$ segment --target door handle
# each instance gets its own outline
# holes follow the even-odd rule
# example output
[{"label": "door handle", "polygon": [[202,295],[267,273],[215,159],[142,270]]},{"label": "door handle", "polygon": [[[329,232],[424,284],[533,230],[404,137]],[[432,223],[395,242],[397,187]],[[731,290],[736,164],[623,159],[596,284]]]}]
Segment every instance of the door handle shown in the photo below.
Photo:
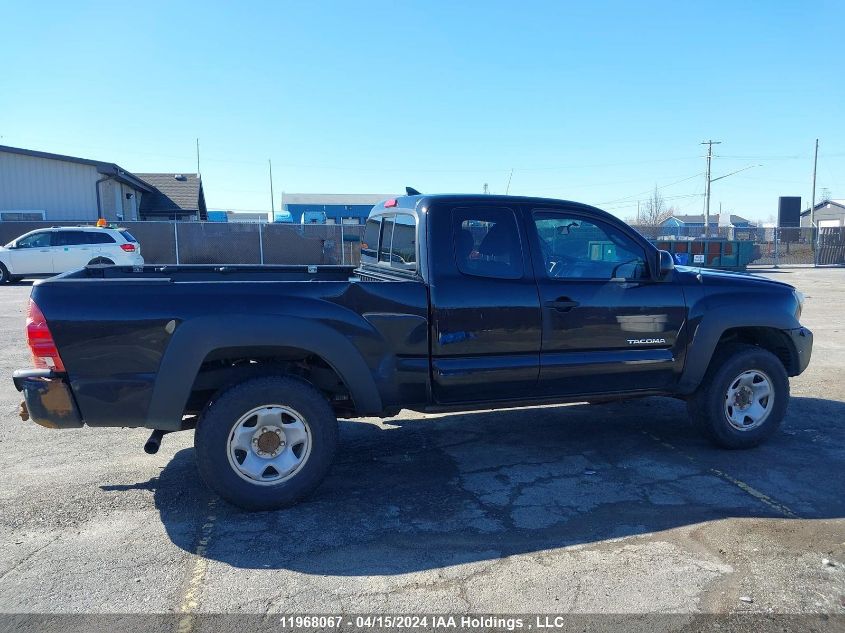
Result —
[{"label": "door handle", "polygon": [[574,301],[567,297],[561,297],[559,298],[545,303],[546,306],[561,312],[567,312],[580,305],[579,301]]}]

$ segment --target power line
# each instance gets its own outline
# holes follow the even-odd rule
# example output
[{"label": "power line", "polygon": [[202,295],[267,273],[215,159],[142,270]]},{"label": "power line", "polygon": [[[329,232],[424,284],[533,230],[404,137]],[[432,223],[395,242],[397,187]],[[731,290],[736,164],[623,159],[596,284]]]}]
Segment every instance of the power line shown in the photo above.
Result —
[{"label": "power line", "polygon": [[[647,194],[654,190],[651,189],[643,191],[631,195],[616,199],[597,203],[599,205],[605,205],[612,204],[616,202],[624,201],[636,198],[639,196]],[[701,176],[702,172],[693,175],[661,186],[656,187],[656,189],[661,190],[681,183]]]}]

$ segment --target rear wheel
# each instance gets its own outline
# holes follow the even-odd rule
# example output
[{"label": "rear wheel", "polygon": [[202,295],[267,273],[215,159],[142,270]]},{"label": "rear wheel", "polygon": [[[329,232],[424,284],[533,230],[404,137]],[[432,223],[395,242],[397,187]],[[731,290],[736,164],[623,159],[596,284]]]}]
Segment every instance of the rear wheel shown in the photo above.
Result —
[{"label": "rear wheel", "polygon": [[114,265],[114,261],[108,258],[104,257],[98,257],[91,260],[87,265]]},{"label": "rear wheel", "polygon": [[699,389],[687,402],[691,418],[696,421],[712,441],[724,448],[750,448],[761,443],[777,430],[785,414],[789,399],[789,383],[786,371],[780,360],[767,350],[752,345],[741,345],[719,353],[715,356]]},{"label": "rear wheel", "polygon": [[266,376],[245,381],[228,389],[212,400],[203,413],[195,432],[195,446],[199,471],[206,484],[228,502],[248,510],[272,510],[292,505],[317,487],[328,472],[336,449],[338,431],[336,418],[326,398],[310,384],[297,378],[286,376]]}]

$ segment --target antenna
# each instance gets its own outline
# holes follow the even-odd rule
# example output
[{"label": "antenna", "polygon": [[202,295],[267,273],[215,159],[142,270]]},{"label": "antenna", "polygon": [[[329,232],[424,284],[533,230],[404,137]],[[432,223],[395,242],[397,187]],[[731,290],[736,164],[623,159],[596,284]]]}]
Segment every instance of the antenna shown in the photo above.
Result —
[{"label": "antenna", "polygon": [[196,141],[196,145],[197,165],[197,174],[198,178],[201,177],[200,164],[200,157],[199,140],[197,137]]},{"label": "antenna", "polygon": [[508,195],[511,182],[513,174],[513,167],[510,171],[510,173],[506,189],[505,195]]}]

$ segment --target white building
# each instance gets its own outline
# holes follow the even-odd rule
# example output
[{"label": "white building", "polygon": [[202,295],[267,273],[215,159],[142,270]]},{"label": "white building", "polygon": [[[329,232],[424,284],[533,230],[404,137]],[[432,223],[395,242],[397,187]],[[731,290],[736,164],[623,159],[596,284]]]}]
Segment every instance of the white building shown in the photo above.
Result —
[{"label": "white building", "polygon": [[153,192],[153,187],[116,164],[0,145],[0,220],[96,221],[99,216],[113,221],[139,219],[140,200],[143,195]]},{"label": "white building", "polygon": [[[816,204],[814,209],[813,220],[817,226],[821,228],[836,227],[841,227],[845,226],[845,200],[829,200]],[[811,225],[810,213],[809,209],[801,212],[801,227],[807,227]]]},{"label": "white building", "polygon": [[113,163],[5,146],[0,146],[0,221],[66,221],[93,222],[102,217],[109,221],[162,220],[206,220],[206,207],[201,179],[197,174],[167,173],[134,174]]}]

